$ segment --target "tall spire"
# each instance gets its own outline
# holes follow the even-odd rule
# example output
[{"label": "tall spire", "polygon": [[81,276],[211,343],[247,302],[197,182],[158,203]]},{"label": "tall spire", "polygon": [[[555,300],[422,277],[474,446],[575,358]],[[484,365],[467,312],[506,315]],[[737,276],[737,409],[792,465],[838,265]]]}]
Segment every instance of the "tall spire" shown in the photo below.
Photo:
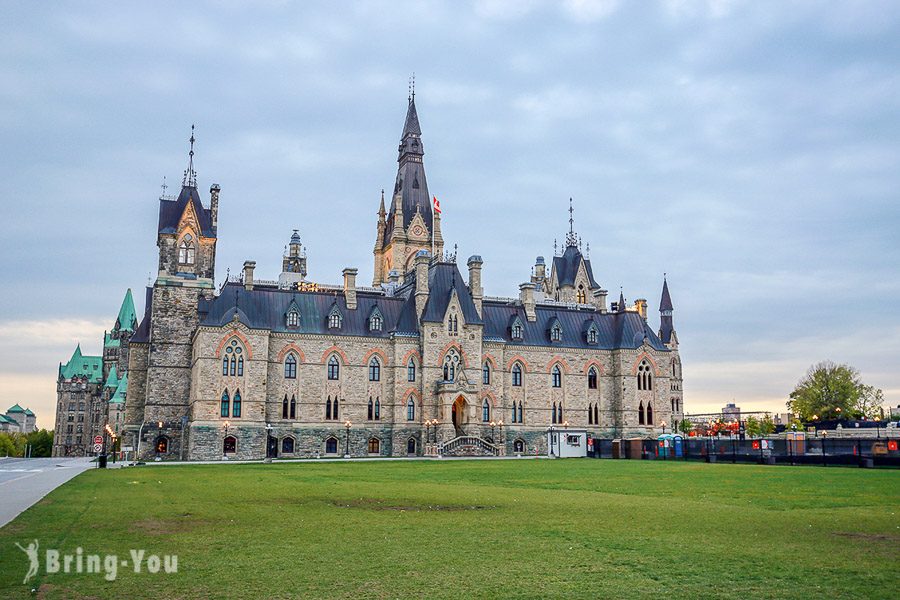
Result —
[{"label": "tall spire", "polygon": [[677,338],[675,338],[673,319],[673,307],[667,283],[666,275],[664,273],[664,281],[659,309],[660,313],[660,327],[659,336],[663,343],[668,344],[673,343],[673,337],[677,344]]},{"label": "tall spire", "polygon": [[574,231],[574,215],[573,201],[570,196],[570,205],[568,210],[570,215],[569,218],[570,229],[566,237],[566,247],[577,247],[578,243],[578,239]]},{"label": "tall spire", "polygon": [[[383,243],[387,245],[390,241],[392,232],[395,227],[407,228],[417,212],[421,214],[429,234],[433,234],[433,212],[423,164],[424,149],[421,137],[421,130],[415,102],[414,79],[410,79],[407,111],[398,151],[398,161],[399,165],[393,193],[392,205],[388,213],[386,233]],[[398,197],[403,216],[403,223],[395,223],[394,214],[397,209]]]},{"label": "tall spire", "polygon": [[189,164],[187,170],[184,171],[183,186],[192,187],[196,187],[196,174],[193,167],[193,161],[194,151],[193,147],[195,142],[194,131],[195,127],[192,123],[191,130],[191,136],[189,140],[190,144],[189,159]]},{"label": "tall spire", "polygon": [[618,312],[625,312],[626,306],[623,290],[620,286],[620,297],[618,303]]}]

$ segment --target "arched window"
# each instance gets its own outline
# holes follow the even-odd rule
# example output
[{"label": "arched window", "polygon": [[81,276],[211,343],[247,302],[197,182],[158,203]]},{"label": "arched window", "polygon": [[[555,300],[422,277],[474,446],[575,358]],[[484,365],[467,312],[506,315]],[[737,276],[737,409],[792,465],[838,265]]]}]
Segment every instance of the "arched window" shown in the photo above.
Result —
[{"label": "arched window", "polygon": [[557,388],[561,387],[562,378],[562,374],[559,365],[555,365],[552,371],[552,387]]},{"label": "arched window", "polygon": [[647,410],[647,425],[653,425],[653,410],[652,406],[648,401]]},{"label": "arched window", "polygon": [[228,436],[224,438],[223,445],[223,454],[234,454],[236,451],[236,438],[233,436]]},{"label": "arched window", "polygon": [[458,335],[458,318],[454,312],[448,317],[448,334],[452,336]]},{"label": "arched window", "polygon": [[230,417],[230,402],[229,395],[227,389],[223,393],[220,404],[220,417]]},{"label": "arched window", "polygon": [[236,339],[232,339],[225,349],[225,354],[223,360],[223,375],[238,376],[243,376],[243,366],[242,347]]},{"label": "arched window", "polygon": [[490,404],[487,398],[484,398],[482,405],[482,422],[490,422]]},{"label": "arched window", "polygon": [[332,404],[330,396],[329,395],[326,404],[325,419],[327,420],[331,420],[332,418]]},{"label": "arched window", "polygon": [[652,374],[651,367],[648,361],[645,359],[641,361],[638,367],[637,380],[638,390],[652,390]]},{"label": "arched window", "polygon": [[232,404],[232,417],[237,418],[241,417],[242,400],[239,389],[235,393]]},{"label": "arched window", "polygon": [[458,352],[455,348],[451,348],[444,357],[443,366],[443,381],[454,381],[456,378],[456,373],[460,364],[460,356]]},{"label": "arched window", "polygon": [[284,374],[285,378],[290,379],[295,379],[296,377],[297,363],[293,353],[289,353],[285,359],[284,368]]},{"label": "arched window", "polygon": [[644,425],[645,423],[645,419],[644,406],[642,400],[639,404],[638,411],[638,424],[640,425]]},{"label": "arched window", "polygon": [[375,382],[380,380],[380,363],[377,357],[372,357],[369,363],[369,381]]},{"label": "arched window", "polygon": [[517,439],[514,441],[514,445],[513,449],[515,453],[521,454],[525,452],[525,441],[521,439]]},{"label": "arched window", "polygon": [[484,362],[482,371],[483,385],[490,385],[491,377],[491,372],[489,362]]},{"label": "arched window", "polygon": [[372,421],[373,417],[374,409],[374,405],[373,401],[371,397],[370,396],[368,400],[367,411],[367,419]]},{"label": "arched window", "polygon": [[294,439],[291,437],[286,437],[282,439],[282,447],[281,451],[285,454],[290,454],[294,452]]},{"label": "arched window", "polygon": [[415,403],[413,397],[410,397],[407,402],[406,408],[407,410],[407,421],[411,421],[415,420]]},{"label": "arched window", "polygon": [[576,302],[579,304],[586,304],[586,293],[583,284],[579,284],[577,291],[576,298]]},{"label": "arched window", "polygon": [[558,408],[558,420],[559,424],[564,422],[563,415],[563,405],[561,401]]},{"label": "arched window", "polygon": [[339,310],[335,304],[329,313],[328,320],[328,327],[332,329],[337,329],[341,328],[342,322],[342,316]]},{"label": "arched window", "polygon": [[513,340],[523,340],[523,327],[520,323],[516,322],[512,328],[511,336]]},{"label": "arched window", "polygon": [[229,356],[226,354],[227,355],[223,356],[222,363],[222,374],[223,376],[227,376],[229,372]]},{"label": "arched window", "polygon": [[192,235],[189,233],[184,236],[179,247],[178,256],[178,264],[189,265],[194,264],[195,248]]},{"label": "arched window", "polygon": [[588,373],[588,389],[597,389],[598,385],[597,378],[597,372],[595,368],[591,367]]},{"label": "arched window", "polygon": [[334,398],[332,409],[332,415],[334,420],[338,420],[339,418],[339,401],[337,397]]},{"label": "arched window", "polygon": [[296,417],[296,400],[294,396],[292,395],[290,403],[290,411],[289,415],[291,419],[295,419]]},{"label": "arched window", "polygon": [[368,442],[368,454],[380,454],[380,440],[377,438],[370,438]]},{"label": "arched window", "polygon": [[515,363],[512,370],[512,385],[516,387],[522,386],[522,368],[519,363]]},{"label": "arched window", "polygon": [[596,328],[592,325],[589,329],[587,333],[587,340],[588,344],[597,344],[598,340],[598,333]]},{"label": "arched window", "polygon": [[671,407],[671,411],[674,412],[675,412],[675,400],[676,399],[672,398],[670,400]]},{"label": "arched window", "polygon": [[588,424],[593,424],[593,404],[589,404],[588,407]]},{"label": "arched window", "polygon": [[374,419],[376,420],[380,420],[380,401],[378,397],[376,397],[374,407]]},{"label": "arched window", "polygon": [[237,361],[237,357],[234,355],[231,356],[230,369],[230,376],[235,376],[236,374]]},{"label": "arched window", "polygon": [[331,356],[328,361],[327,374],[328,380],[338,380],[340,371],[340,364],[335,354]]},{"label": "arched window", "polygon": [[407,372],[408,382],[414,382],[416,378],[416,367],[414,359],[410,358],[407,365]]},{"label": "arched window", "polygon": [[287,327],[299,327],[300,315],[298,311],[291,309],[287,314]]},{"label": "arched window", "polygon": [[243,376],[244,366],[244,360],[242,356],[238,356],[237,369],[237,376]]},{"label": "arched window", "polygon": [[336,454],[338,451],[338,440],[334,437],[329,437],[325,443],[325,450],[326,454]]},{"label": "arched window", "polygon": [[517,409],[516,404],[514,401],[512,404],[511,417],[511,422],[516,424],[517,420]]},{"label": "arched window", "polygon": [[282,416],[283,420],[288,418],[289,404],[287,396],[285,395],[283,400],[282,407]]},{"label": "arched window", "polygon": [[599,424],[599,403],[598,403],[594,405],[594,424]]},{"label": "arched window", "polygon": [[552,405],[552,423],[557,423],[557,406],[555,402]]},{"label": "arched window", "polygon": [[382,331],[383,322],[382,318],[380,314],[373,314],[370,319],[369,327],[371,331]]},{"label": "arched window", "polygon": [[524,418],[523,405],[521,401],[518,404],[518,423],[524,423]]},{"label": "arched window", "polygon": [[415,455],[417,450],[417,442],[414,437],[410,437],[407,441],[407,455]]},{"label": "arched window", "polygon": [[165,436],[160,436],[156,438],[155,446],[155,450],[157,454],[166,454],[168,451],[169,439]]}]

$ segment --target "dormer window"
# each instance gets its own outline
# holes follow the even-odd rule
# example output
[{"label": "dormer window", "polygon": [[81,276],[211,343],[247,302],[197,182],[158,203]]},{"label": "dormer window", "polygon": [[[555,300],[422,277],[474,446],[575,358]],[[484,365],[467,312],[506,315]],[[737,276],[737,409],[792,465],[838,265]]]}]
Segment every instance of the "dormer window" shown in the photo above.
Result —
[{"label": "dormer window", "polygon": [[550,334],[550,338],[552,342],[560,342],[562,337],[562,329],[559,323],[557,322],[551,327]]},{"label": "dormer window", "polygon": [[195,254],[195,248],[192,235],[189,233],[184,236],[179,247],[178,256],[178,264],[189,265],[194,264]]},{"label": "dormer window", "polygon": [[579,284],[576,295],[576,302],[579,304],[587,304],[586,292],[583,284]]},{"label": "dormer window", "polygon": [[594,345],[598,343],[598,330],[595,324],[592,322],[587,331],[586,340],[588,344]]},{"label": "dormer window", "polygon": [[299,327],[300,321],[300,315],[297,310],[291,309],[287,314],[287,326],[295,328]]},{"label": "dormer window", "polygon": [[383,327],[384,320],[382,315],[376,305],[373,309],[369,317],[368,325],[370,331],[382,331]]},{"label": "dormer window", "polygon": [[522,341],[524,337],[524,326],[519,316],[515,316],[513,320],[512,324],[510,328],[510,336],[513,341]]},{"label": "dormer window", "polygon": [[335,304],[329,313],[328,320],[328,329],[340,329],[342,325],[342,316],[337,306]]}]

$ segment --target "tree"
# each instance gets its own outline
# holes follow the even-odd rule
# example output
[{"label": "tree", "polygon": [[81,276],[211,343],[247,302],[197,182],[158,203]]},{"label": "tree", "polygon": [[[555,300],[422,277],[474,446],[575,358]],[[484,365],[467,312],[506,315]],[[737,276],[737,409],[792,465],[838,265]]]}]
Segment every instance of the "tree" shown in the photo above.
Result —
[{"label": "tree", "polygon": [[859,398],[857,404],[856,411],[859,415],[868,419],[872,419],[877,416],[883,416],[883,412],[882,407],[884,402],[883,391],[870,385],[861,385]]},{"label": "tree", "polygon": [[[803,421],[809,421],[816,417],[820,419],[831,419],[859,414],[869,410],[876,397],[875,389],[869,390],[860,380],[859,372],[852,366],[825,361],[812,366],[790,394],[790,399],[787,403],[788,409]],[[863,400],[863,394],[868,394],[867,398]]]},{"label": "tree", "polygon": [[760,434],[765,436],[774,433],[776,428],[774,421],[772,417],[768,412],[760,423]]},{"label": "tree", "polygon": [[761,423],[755,416],[751,415],[745,421],[745,433],[752,437],[758,437],[761,432]]},{"label": "tree", "polygon": [[52,453],[53,441],[53,432],[43,429],[34,431],[26,435],[26,442],[32,445],[31,454],[32,457],[50,457]]},{"label": "tree", "polygon": [[686,436],[690,434],[691,431],[693,431],[694,427],[693,423],[686,419],[683,419],[679,424],[679,431]]}]

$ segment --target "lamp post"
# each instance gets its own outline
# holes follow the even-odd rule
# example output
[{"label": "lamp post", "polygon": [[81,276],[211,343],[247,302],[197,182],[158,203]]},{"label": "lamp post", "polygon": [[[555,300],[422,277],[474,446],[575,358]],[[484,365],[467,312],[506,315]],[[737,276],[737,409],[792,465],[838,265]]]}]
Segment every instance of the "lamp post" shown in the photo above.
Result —
[{"label": "lamp post", "polygon": [[494,440],[494,434],[496,423],[493,421],[490,422],[491,430],[491,443],[495,443]]},{"label": "lamp post", "polygon": [[665,435],[665,432],[667,424],[665,421],[663,421],[661,422],[662,434]]},{"label": "lamp post", "polygon": [[[270,423],[266,423],[265,428],[266,433],[265,438],[264,455],[264,459],[269,459],[269,445],[272,431],[273,427]],[[277,452],[277,445],[276,447],[276,454]]]},{"label": "lamp post", "polygon": [[[158,437],[160,436],[162,431],[163,424],[162,420],[157,422],[158,428]],[[159,457],[159,448],[158,444],[156,444],[154,449],[156,453],[156,460],[160,460]]]},{"label": "lamp post", "polygon": [[550,456],[551,458],[555,458],[555,456],[553,446],[554,433],[555,429],[553,425],[551,425],[548,430],[550,435],[549,444],[550,448]]},{"label": "lamp post", "polygon": [[227,460],[226,443],[227,437],[228,439],[228,434],[229,422],[225,420],[224,426],[223,449],[223,460]]},{"label": "lamp post", "polygon": [[877,439],[880,439],[880,422],[881,420],[879,416],[875,416],[874,420],[876,423],[876,435]]},{"label": "lamp post", "polygon": [[348,419],[344,424],[346,431],[346,437],[345,454],[344,458],[350,458],[349,447],[349,434],[352,424]]},{"label": "lamp post", "polygon": [[[502,445],[506,445],[504,444],[503,433],[503,421],[501,418],[498,422],[499,432],[499,443]],[[505,454],[505,449],[504,451],[504,456]]]}]

